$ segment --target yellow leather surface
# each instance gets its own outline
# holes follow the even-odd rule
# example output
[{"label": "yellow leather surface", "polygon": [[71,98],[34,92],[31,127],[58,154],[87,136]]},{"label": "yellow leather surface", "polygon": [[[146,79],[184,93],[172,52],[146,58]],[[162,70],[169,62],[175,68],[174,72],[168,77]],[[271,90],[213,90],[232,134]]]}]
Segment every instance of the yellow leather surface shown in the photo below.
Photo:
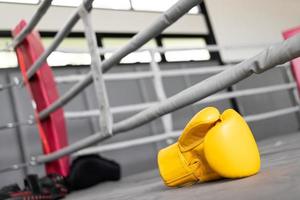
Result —
[{"label": "yellow leather surface", "polygon": [[207,107],[196,114],[188,123],[182,133],[177,142],[161,150],[158,154],[158,165],[161,176],[165,184],[169,187],[190,185],[199,181],[208,181],[217,179],[222,177],[231,178],[238,178],[252,175],[258,172],[260,167],[260,161],[259,152],[255,141],[251,131],[244,119],[238,113],[231,109],[226,110],[221,116],[217,109],[213,107]]},{"label": "yellow leather surface", "polygon": [[209,130],[204,140],[204,148],[205,156],[208,161],[210,166],[219,174],[224,177],[229,178],[236,178],[248,176],[252,175],[258,172],[260,167],[260,158],[258,148],[254,138],[250,129],[247,124],[244,120],[237,112],[232,109],[228,109],[220,117],[221,121],[216,124],[213,128]]}]

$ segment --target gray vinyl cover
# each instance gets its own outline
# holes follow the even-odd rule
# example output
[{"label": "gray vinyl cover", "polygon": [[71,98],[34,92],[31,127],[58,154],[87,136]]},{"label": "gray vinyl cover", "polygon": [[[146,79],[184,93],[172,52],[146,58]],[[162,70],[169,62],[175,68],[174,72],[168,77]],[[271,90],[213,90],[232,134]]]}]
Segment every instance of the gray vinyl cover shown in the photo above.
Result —
[{"label": "gray vinyl cover", "polygon": [[[236,65],[227,69],[222,72],[194,85],[190,88],[186,89],[162,102],[143,111],[129,118],[117,123],[113,127],[113,132],[114,134],[130,130],[149,122],[163,115],[174,111],[188,105],[200,100],[208,96],[224,89],[248,77],[254,73],[258,74],[278,65],[283,64],[295,58],[300,56],[300,33],[282,42],[272,46],[266,49],[259,54]],[[36,156],[32,161],[39,163],[49,162],[58,158],[72,153],[78,150],[98,142],[104,139],[99,132],[99,134],[95,134],[58,151],[47,155]]]}]

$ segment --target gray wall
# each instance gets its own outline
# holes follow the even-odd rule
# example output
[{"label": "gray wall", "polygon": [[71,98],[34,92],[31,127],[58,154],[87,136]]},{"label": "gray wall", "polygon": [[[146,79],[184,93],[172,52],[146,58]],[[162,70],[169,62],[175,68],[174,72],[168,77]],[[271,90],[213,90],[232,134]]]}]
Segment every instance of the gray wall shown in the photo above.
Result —
[{"label": "gray wall", "polygon": [[[119,33],[134,33],[143,29],[147,25],[153,22],[160,14],[159,12],[150,12],[134,11],[118,10],[98,9],[94,9],[92,13],[92,21],[94,30],[98,32]],[[31,20],[30,19],[38,6],[34,5],[4,3],[0,3],[0,19],[6,19],[8,15],[10,20],[2,20],[0,24],[0,30],[10,30],[18,24],[21,19]],[[62,27],[70,16],[76,9],[71,7],[52,6],[36,28],[41,31],[57,31]],[[198,34],[207,34],[207,29],[203,15],[199,14],[200,15],[186,15],[180,19],[169,28],[164,31],[166,33]],[[83,31],[83,27],[82,22],[78,22],[72,31]],[[14,14],[11,14],[12,10]]]},{"label": "gray wall", "polygon": [[[32,155],[36,155],[41,153],[41,146],[38,135],[36,126],[24,126],[19,129],[11,129],[1,130],[0,139],[0,168],[13,164],[22,162],[22,157],[27,159]],[[156,154],[158,149],[167,145],[164,141],[156,143],[103,153],[102,156],[118,161],[122,166],[122,173],[124,176],[155,168],[156,166]],[[157,100],[151,78],[142,80],[112,81],[107,81],[108,93],[111,106],[115,106],[139,103],[153,101]],[[1,106],[2,115],[0,117],[1,124],[8,122],[28,119],[33,112],[28,93],[25,89],[14,88],[10,91],[6,91],[0,92]],[[237,98],[244,115],[259,113],[276,109],[288,107],[293,105],[292,99],[288,91],[283,91],[270,94],[255,95],[250,97]],[[257,140],[277,135],[298,131],[298,120],[294,113],[286,116],[263,121],[261,122],[249,123]],[[242,89],[277,84],[287,82],[285,72],[277,68],[258,76],[253,76],[237,84],[235,88]],[[99,130],[97,122],[97,117],[93,119],[88,119],[68,120],[67,124],[70,143],[72,143],[90,135]],[[188,120],[198,111],[207,105],[219,107],[220,111],[230,107],[230,103],[227,99],[219,102],[194,106],[189,106],[172,113],[172,117],[174,122],[174,130],[179,130],[183,129]],[[103,142],[102,144],[126,140],[163,133],[162,121],[158,119],[150,123],[141,127],[115,136]],[[164,78],[163,81],[167,96],[171,96],[184,89],[208,77],[210,75],[193,75],[173,78]],[[76,111],[97,108],[92,84],[65,107],[65,111]],[[39,173],[41,176],[44,172],[43,166],[33,168],[29,168],[28,171],[17,171],[0,174],[0,186],[21,180],[25,172],[30,173]],[[136,64],[134,65],[128,65],[118,66],[112,69],[109,73],[146,70],[150,70],[148,64]],[[90,69],[83,67],[65,67],[63,68],[54,68],[55,75],[65,75],[85,73]],[[186,62],[184,63],[169,63],[161,64],[162,70],[184,68],[199,68],[202,64],[195,62]],[[1,84],[12,80],[14,76],[20,77],[20,72],[16,69],[0,70]],[[135,113],[129,113],[114,116],[114,122],[119,121]],[[65,93],[72,84],[59,85],[60,94]],[[24,149],[20,149],[21,136],[24,140]],[[212,65],[216,63],[206,63],[205,65]]]},{"label": "gray wall", "polygon": [[[205,0],[211,21],[216,37],[218,44],[224,46],[229,45],[233,46],[240,45],[251,45],[275,43],[282,41],[281,31],[300,25],[299,19],[300,15],[299,9],[300,5],[300,0]],[[226,61],[239,60],[250,57],[258,53],[263,48],[252,48],[250,49],[224,50],[222,52],[222,59]]]}]

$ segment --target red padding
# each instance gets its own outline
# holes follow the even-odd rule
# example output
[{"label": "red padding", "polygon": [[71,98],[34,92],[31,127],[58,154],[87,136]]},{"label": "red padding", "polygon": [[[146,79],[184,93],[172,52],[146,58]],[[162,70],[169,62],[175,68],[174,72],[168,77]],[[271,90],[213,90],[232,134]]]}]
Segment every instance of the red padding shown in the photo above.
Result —
[{"label": "red padding", "polygon": [[[59,97],[52,71],[46,62],[41,67],[32,78],[28,81],[26,74],[26,72],[30,67],[39,57],[44,51],[38,32],[31,32],[24,40],[21,44],[16,47],[16,51],[19,64],[23,77],[32,97],[36,104],[36,110],[35,116],[38,117],[37,113],[46,108],[50,105]],[[63,109],[61,108],[52,113],[48,118],[42,121],[36,118],[38,128],[43,146],[43,150],[45,154],[56,151],[68,145],[67,134]],[[57,173],[64,176],[67,176],[69,172],[69,157],[66,156],[56,161],[52,162],[46,164],[46,170],[47,174],[53,173]],[[14,37],[26,26],[26,22],[23,19],[12,32]]]},{"label": "red padding", "polygon": [[[300,57],[297,58],[292,60],[291,62],[291,66],[292,70],[297,86],[299,94],[300,94]],[[287,30],[282,33],[282,34],[285,40],[295,35],[300,33],[300,26],[290,29]]]}]

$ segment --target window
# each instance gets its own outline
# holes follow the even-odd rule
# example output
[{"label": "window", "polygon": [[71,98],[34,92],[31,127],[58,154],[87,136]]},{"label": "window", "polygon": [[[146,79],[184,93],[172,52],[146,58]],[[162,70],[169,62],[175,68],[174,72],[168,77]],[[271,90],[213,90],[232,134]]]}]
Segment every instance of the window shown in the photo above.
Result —
[{"label": "window", "polygon": [[39,2],[39,0],[0,0],[0,2],[11,3],[17,3],[32,4],[38,4]]},{"label": "window", "polygon": [[[165,11],[168,9],[178,1],[179,0],[131,0],[132,2],[132,6],[134,10],[149,11],[158,11],[160,12]],[[199,8],[200,7],[196,6],[189,11],[190,14],[198,14],[199,12]]]},{"label": "window", "polygon": [[[65,38],[62,42],[58,48],[58,50],[53,52],[48,58],[47,61],[50,66],[54,66],[75,65],[90,65],[91,61],[91,58],[89,53],[88,52],[86,41],[84,37],[78,37],[74,38]],[[42,38],[43,43],[45,48],[46,48],[52,43],[53,39],[54,38]]]},{"label": "window", "polygon": [[[129,0],[94,0],[93,5],[94,8],[100,8],[113,9],[130,10],[131,8],[131,6]],[[63,6],[68,6],[75,7],[79,6],[82,2],[82,0],[53,0],[52,4],[54,5]]]},{"label": "window", "polygon": [[[114,9],[121,10],[128,10],[147,11],[151,11],[162,12],[168,9],[169,8],[179,0],[94,0],[93,5],[94,8]],[[54,5],[61,6],[67,6],[76,7],[82,3],[82,0],[53,0],[52,4]],[[196,6],[190,10],[188,14],[199,14],[200,11],[199,6]]]},{"label": "window", "polygon": [[[69,38],[65,38],[60,44],[58,48],[58,49],[68,51],[77,50],[88,51],[87,44],[85,37],[67,37]],[[51,38],[43,37],[42,40],[44,47],[48,47],[53,41],[53,40],[52,36]]]},{"label": "window", "polygon": [[[125,57],[121,60],[121,63],[135,63],[139,62],[143,63],[147,62],[151,62],[151,56],[149,52],[147,51],[143,51],[139,52],[136,52],[132,53]],[[104,49],[113,49],[115,50],[121,47],[127,43],[130,39],[131,38],[123,37],[104,37],[102,40],[102,42]],[[155,41],[154,40],[150,40],[149,42],[145,44],[142,48],[156,48],[157,46]],[[159,53],[155,53],[155,59],[158,63],[161,59],[161,57]],[[107,53],[105,53],[105,59],[109,58],[113,53],[111,52]]]},{"label": "window", "polygon": [[127,0],[95,0],[93,4],[93,7],[96,8],[102,8],[111,9],[115,9],[130,10],[131,8],[130,2]]},{"label": "window", "polygon": [[82,3],[82,0],[53,0],[52,3],[52,5],[65,6],[77,7],[78,6]]},{"label": "window", "polygon": [[0,68],[6,68],[17,67],[18,65],[16,54],[13,52],[2,52],[4,51],[0,52]]},{"label": "window", "polygon": [[[18,67],[18,64],[15,52],[0,51],[0,68]],[[1,37],[0,40],[0,49],[3,48],[4,48],[11,42],[11,38],[9,37]]]},{"label": "window", "polygon": [[10,37],[0,37],[0,49],[4,48],[11,42],[12,38]]},{"label": "window", "polygon": [[[198,37],[200,38],[164,38],[163,37],[162,42],[163,45],[166,49],[171,48],[165,52],[165,56],[167,61],[199,61],[208,60],[210,59],[210,55],[208,50],[204,49],[195,49],[198,48],[205,47],[206,45],[206,41],[202,38]],[[170,50],[173,48],[191,48],[191,50]]]}]

